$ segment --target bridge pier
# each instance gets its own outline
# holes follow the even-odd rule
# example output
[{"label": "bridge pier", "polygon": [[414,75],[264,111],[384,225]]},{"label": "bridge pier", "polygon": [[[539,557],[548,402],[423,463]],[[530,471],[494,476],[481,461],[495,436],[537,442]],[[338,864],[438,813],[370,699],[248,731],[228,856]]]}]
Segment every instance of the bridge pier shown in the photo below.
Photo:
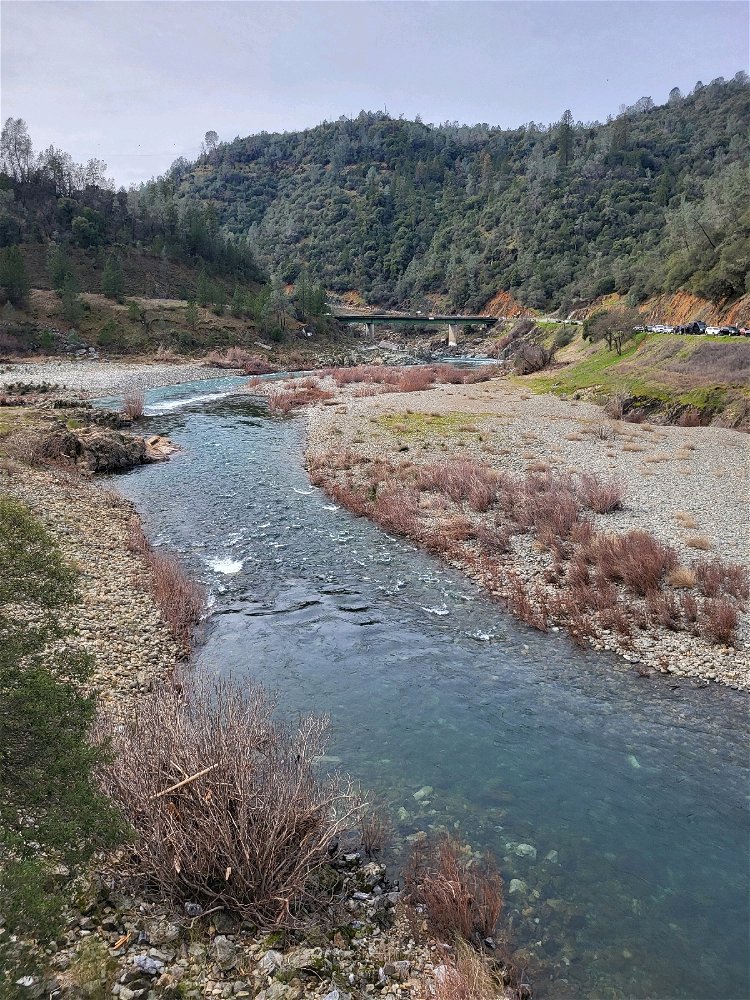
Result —
[{"label": "bridge pier", "polygon": [[456,333],[454,324],[450,323],[448,325],[448,346],[453,347],[457,346]]}]

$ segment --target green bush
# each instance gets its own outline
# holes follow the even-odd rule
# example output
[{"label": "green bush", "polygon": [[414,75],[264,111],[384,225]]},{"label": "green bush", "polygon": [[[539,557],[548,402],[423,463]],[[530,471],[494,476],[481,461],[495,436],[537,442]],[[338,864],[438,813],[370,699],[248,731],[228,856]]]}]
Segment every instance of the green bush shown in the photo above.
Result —
[{"label": "green bush", "polygon": [[84,694],[81,686],[91,672],[92,658],[65,645],[72,632],[61,624],[59,612],[76,601],[75,574],[65,563],[51,536],[21,503],[0,496],[0,676],[0,914],[9,932],[46,938],[55,933],[69,892],[67,880],[96,850],[115,844],[125,832],[123,821],[97,787],[92,773],[102,760],[102,752],[87,741],[95,710],[94,697]]}]

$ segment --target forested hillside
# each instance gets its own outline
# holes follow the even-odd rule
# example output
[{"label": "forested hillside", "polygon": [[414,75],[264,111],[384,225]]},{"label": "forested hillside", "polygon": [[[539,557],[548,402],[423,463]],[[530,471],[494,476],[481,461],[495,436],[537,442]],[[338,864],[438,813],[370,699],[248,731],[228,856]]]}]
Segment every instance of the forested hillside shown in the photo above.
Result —
[{"label": "forested hillside", "polygon": [[616,291],[638,302],[653,294],[684,289],[716,301],[731,299],[747,291],[750,239],[747,130],[750,123],[750,86],[745,72],[730,80],[698,85],[685,97],[676,88],[662,107],[645,97],[604,124],[578,124],[567,111],[559,123],[546,127],[533,123],[511,130],[448,123],[437,127],[365,112],[353,120],[343,118],[300,133],[264,134],[211,145],[195,164],[177,160],[166,177],[144,187],[138,197],[155,208],[175,195],[179,205],[197,201],[214,210],[225,232],[251,241],[261,263],[285,281],[294,281],[304,270],[333,290],[357,289],[372,303],[393,304],[439,297],[454,307],[476,309],[502,289],[531,307],[548,309]]},{"label": "forested hillside", "polygon": [[[36,154],[24,120],[10,118],[4,123],[0,153],[0,248],[22,246],[30,280],[37,286],[61,288],[65,280],[76,285],[76,290],[98,292],[107,267],[115,270],[122,293],[193,297],[201,277],[224,291],[238,283],[249,286],[263,278],[246,239],[234,237],[222,229],[213,206],[177,199],[168,182],[138,190],[119,189],[105,176],[106,164],[96,159],[77,165],[67,153],[52,146]],[[56,259],[40,267],[48,249],[55,249]]]}]

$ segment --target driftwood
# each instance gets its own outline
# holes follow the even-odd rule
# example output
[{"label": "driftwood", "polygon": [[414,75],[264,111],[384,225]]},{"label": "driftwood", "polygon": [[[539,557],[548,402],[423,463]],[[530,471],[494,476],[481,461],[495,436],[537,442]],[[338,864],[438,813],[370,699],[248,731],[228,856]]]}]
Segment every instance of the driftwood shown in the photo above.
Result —
[{"label": "driftwood", "polygon": [[190,783],[217,768],[220,764],[214,763],[177,783],[170,786],[152,796],[152,799],[158,799]]}]

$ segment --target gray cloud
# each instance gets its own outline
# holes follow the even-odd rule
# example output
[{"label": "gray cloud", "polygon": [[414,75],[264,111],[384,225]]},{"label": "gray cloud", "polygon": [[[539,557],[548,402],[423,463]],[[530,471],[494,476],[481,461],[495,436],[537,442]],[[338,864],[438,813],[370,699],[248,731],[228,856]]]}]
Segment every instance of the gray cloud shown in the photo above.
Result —
[{"label": "gray cloud", "polygon": [[224,140],[254,132],[304,128],[346,114],[378,109],[435,122],[453,120],[513,126],[529,121],[554,122],[568,106],[577,120],[601,120],[645,94],[663,102],[673,85],[689,91],[696,81],[731,75],[748,65],[748,6],[743,2],[448,3],[228,2],[23,2],[4,0],[0,9],[2,36],[2,115],[26,118],[37,149],[53,143],[80,159],[96,156],[106,160],[118,183],[130,184],[161,172],[179,155],[195,156],[205,130],[214,128]]}]

